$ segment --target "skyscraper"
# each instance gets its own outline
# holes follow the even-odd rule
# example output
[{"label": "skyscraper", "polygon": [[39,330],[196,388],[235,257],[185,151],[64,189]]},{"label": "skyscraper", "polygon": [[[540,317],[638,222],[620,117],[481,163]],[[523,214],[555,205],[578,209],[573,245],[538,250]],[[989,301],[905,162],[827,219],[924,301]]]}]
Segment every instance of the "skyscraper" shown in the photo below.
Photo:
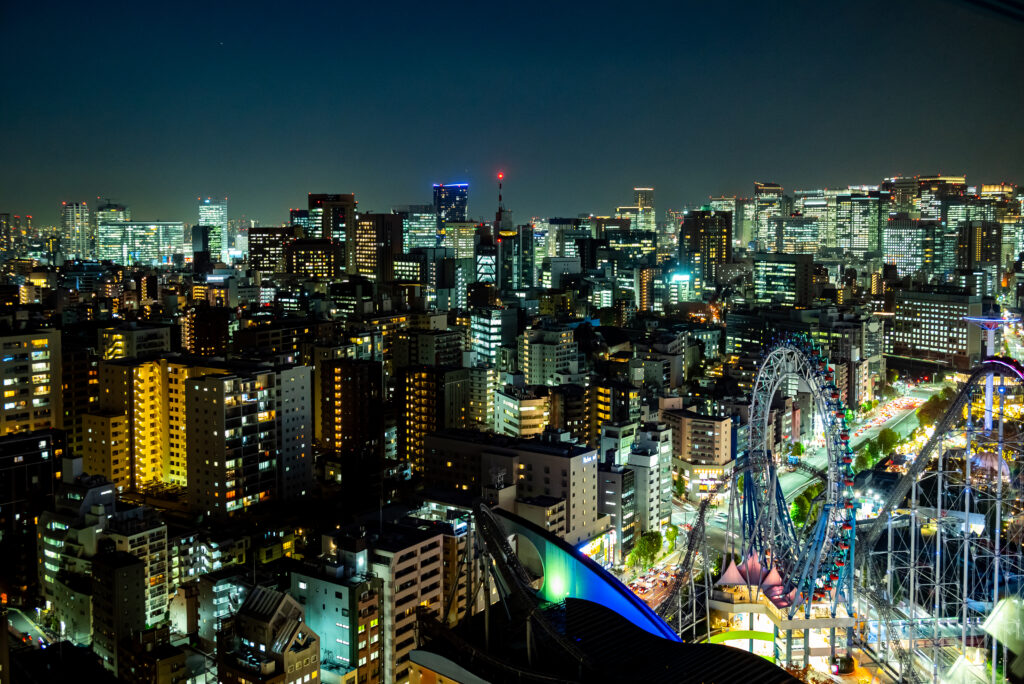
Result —
[{"label": "skyscraper", "polygon": [[208,197],[204,200],[200,198],[198,206],[198,225],[210,226],[209,239],[209,248],[213,259],[225,261],[230,260],[227,251],[229,246],[228,233],[228,222],[227,199],[213,199]]},{"label": "skyscraper", "polygon": [[403,227],[403,251],[408,252],[413,249],[421,247],[430,248],[436,247],[438,243],[437,216],[433,205],[407,205],[393,210],[402,217]]},{"label": "skyscraper", "polygon": [[91,259],[94,255],[94,245],[90,239],[90,228],[89,209],[86,202],[62,202],[61,213],[61,237],[65,247],[64,251],[67,255],[82,259]]},{"label": "skyscraper", "polygon": [[354,194],[338,194],[310,193],[308,197],[308,221],[313,232],[319,227],[319,235],[307,234],[307,238],[319,237],[323,239],[332,239],[344,246],[347,236],[348,224],[354,220],[357,202]]},{"label": "skyscraper", "polygon": [[468,183],[442,184],[434,184],[433,189],[434,211],[437,217],[438,233],[441,233],[444,224],[452,222],[466,222],[468,213]]},{"label": "skyscraper", "polygon": [[641,230],[653,233],[656,229],[656,220],[654,202],[654,188],[634,187],[633,192],[634,204],[638,211],[637,218],[638,216],[637,224],[633,226],[633,230]]},{"label": "skyscraper", "polygon": [[[310,216],[310,211],[307,209],[289,209],[289,225],[301,228],[302,233],[299,237],[314,237],[320,235],[320,228],[319,223],[314,224]],[[250,243],[252,238],[250,230]]]},{"label": "skyscraper", "polygon": [[759,244],[759,249],[770,248],[774,243],[775,237],[770,219],[774,217],[785,216],[789,214],[788,198],[784,195],[782,186],[775,183],[755,182],[754,208],[755,212],[755,234],[754,238]]},{"label": "skyscraper", "polygon": [[101,260],[108,260],[121,265],[145,264],[149,265],[166,264],[171,262],[174,255],[183,253],[184,225],[180,222],[119,221],[110,223],[104,222],[98,225],[96,248],[96,257]]},{"label": "skyscraper", "polygon": [[403,227],[401,216],[397,214],[365,214],[357,216],[351,223],[348,233],[346,255],[346,273],[363,275],[375,282],[382,283],[393,280],[394,270],[394,258],[402,254],[402,233]]},{"label": "skyscraper", "polygon": [[732,214],[726,211],[705,210],[687,212],[683,220],[679,235],[679,259],[684,268],[688,269],[695,287],[714,287],[720,266],[730,260],[732,252]]}]

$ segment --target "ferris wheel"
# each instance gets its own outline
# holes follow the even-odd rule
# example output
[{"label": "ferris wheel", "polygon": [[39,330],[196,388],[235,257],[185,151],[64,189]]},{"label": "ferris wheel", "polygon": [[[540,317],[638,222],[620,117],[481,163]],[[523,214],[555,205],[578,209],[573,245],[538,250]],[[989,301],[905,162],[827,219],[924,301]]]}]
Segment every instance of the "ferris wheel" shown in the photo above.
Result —
[{"label": "ferris wheel", "polygon": [[[749,581],[754,575],[770,599],[793,617],[801,607],[809,616],[812,603],[829,604],[833,616],[840,604],[850,605],[853,597],[853,557],[856,532],[852,449],[846,411],[836,380],[836,373],[817,345],[805,336],[793,335],[776,340],[765,354],[755,378],[751,394],[749,445],[742,462],[737,463],[735,478],[743,494],[741,517],[743,571]],[[795,528],[779,482],[776,456],[773,452],[772,401],[778,392],[794,389],[810,394],[810,406],[828,457],[822,476],[825,487],[815,502],[821,513],[801,531]]]}]

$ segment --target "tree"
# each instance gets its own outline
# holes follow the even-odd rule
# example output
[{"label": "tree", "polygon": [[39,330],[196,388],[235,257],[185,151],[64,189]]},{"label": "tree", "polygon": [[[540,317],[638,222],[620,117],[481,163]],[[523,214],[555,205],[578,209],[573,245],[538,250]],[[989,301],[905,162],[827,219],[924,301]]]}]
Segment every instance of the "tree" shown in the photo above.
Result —
[{"label": "tree", "polygon": [[871,468],[872,464],[866,450],[861,450],[857,455],[854,461],[853,467],[855,472],[859,472]]},{"label": "tree", "polygon": [[665,529],[665,537],[670,545],[672,550],[674,550],[676,546],[676,542],[678,535],[679,531],[677,526],[669,524]]},{"label": "tree", "polygon": [[660,532],[649,532],[642,535],[636,542],[633,550],[631,553],[635,552],[642,566],[646,567],[652,563],[657,556],[661,548],[661,536]]},{"label": "tree", "polygon": [[879,447],[876,441],[868,441],[861,452],[866,454],[868,462],[868,467],[873,467],[880,459],[882,455]]},{"label": "tree", "polygon": [[809,509],[809,503],[805,496],[801,495],[792,502],[790,510],[792,520],[796,526],[802,526],[806,520]]},{"label": "tree", "polygon": [[684,499],[686,498],[685,481],[680,477],[675,479],[673,483],[674,491],[676,498]]},{"label": "tree", "polygon": [[792,452],[794,456],[799,457],[805,453],[806,449],[802,442],[796,442],[792,448]]},{"label": "tree", "polygon": [[626,567],[631,569],[637,567],[641,562],[641,558],[638,552],[638,548],[635,544],[634,546],[626,557],[625,562]]},{"label": "tree", "polygon": [[887,384],[891,385],[895,383],[899,378],[899,374],[897,370],[891,368],[886,370],[886,378]]},{"label": "tree", "polygon": [[876,439],[881,454],[887,455],[899,444],[900,440],[899,435],[893,430],[889,428],[884,428],[879,433]]}]

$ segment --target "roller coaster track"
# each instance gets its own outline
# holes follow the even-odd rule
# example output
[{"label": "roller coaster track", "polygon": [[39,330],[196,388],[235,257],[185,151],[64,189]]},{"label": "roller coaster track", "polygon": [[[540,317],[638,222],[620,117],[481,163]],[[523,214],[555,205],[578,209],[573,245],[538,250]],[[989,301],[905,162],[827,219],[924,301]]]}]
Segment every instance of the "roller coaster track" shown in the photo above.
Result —
[{"label": "roller coaster track", "polygon": [[[676,603],[679,599],[679,593],[688,582],[698,550],[706,541],[706,516],[712,502],[728,485],[737,476],[763,466],[758,463],[750,463],[745,467],[734,471],[716,482],[698,506],[698,513],[688,537],[686,550],[682,559],[676,566],[674,580],[667,597],[656,609],[657,614],[665,620],[676,607]],[[827,485],[828,479],[827,471],[801,463],[795,469],[810,475]],[[681,626],[677,626],[677,630],[681,630]]]},{"label": "roller coaster track", "polygon": [[[484,572],[495,572],[504,600],[525,617],[525,621],[537,626],[543,634],[582,667],[589,667],[589,659],[575,644],[556,629],[540,609],[540,602],[532,587],[534,579],[521,563],[508,541],[508,535],[489,507],[481,503],[474,512],[478,532],[482,537],[494,566],[485,560]],[[488,595],[485,600],[491,600]]]},{"label": "roller coaster track", "polygon": [[885,522],[892,510],[901,504],[909,492],[913,483],[917,480],[931,461],[932,453],[946,438],[947,434],[961,417],[964,409],[978,380],[992,373],[1024,382],[1024,368],[1015,361],[999,357],[989,357],[973,370],[967,381],[958,393],[949,409],[942,418],[927,442],[904,474],[893,488],[874,520],[859,524],[857,544],[864,551],[862,569],[867,567],[866,559],[878,540],[885,526]]}]

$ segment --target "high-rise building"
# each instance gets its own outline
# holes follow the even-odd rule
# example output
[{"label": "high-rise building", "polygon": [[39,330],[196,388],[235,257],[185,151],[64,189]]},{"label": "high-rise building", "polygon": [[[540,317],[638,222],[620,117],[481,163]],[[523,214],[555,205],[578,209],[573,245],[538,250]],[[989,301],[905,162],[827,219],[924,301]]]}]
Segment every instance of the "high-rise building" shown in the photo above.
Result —
[{"label": "high-rise building", "polygon": [[233,515],[268,500],[286,500],[304,495],[310,488],[312,477],[312,429],[309,406],[311,369],[305,366],[279,366],[229,374],[198,377],[185,381],[188,485],[194,508],[216,518]]},{"label": "high-rise building", "polygon": [[[180,222],[163,222],[122,221],[113,223],[103,222],[98,224],[97,229],[96,257],[101,260],[108,260],[121,265],[150,265],[171,264],[174,256],[183,253],[184,245],[184,224]],[[214,234],[211,230],[211,243]]]},{"label": "high-rise building", "polygon": [[283,273],[286,269],[286,262],[285,258],[287,246],[300,237],[297,233],[307,229],[298,224],[294,224],[288,227],[254,227],[249,230],[248,246],[250,267],[257,271],[273,273]]},{"label": "high-rise building", "polygon": [[319,223],[315,223],[311,217],[309,209],[298,209],[294,208],[289,210],[289,226],[300,229],[300,233],[295,236],[300,237],[316,237],[320,235],[321,231]]},{"label": "high-rise building", "polygon": [[956,226],[958,235],[957,268],[974,270],[987,265],[1001,266],[1002,262],[1003,225],[994,221],[963,221]]},{"label": "high-rise building", "polygon": [[947,219],[943,211],[949,200],[963,197],[966,190],[966,177],[959,176],[931,175],[933,176],[917,176],[918,189],[918,209],[921,220],[943,221]]},{"label": "high-rise building", "polygon": [[119,642],[133,633],[142,630],[148,623],[146,611],[146,586],[145,563],[133,554],[119,550],[99,553],[92,560],[90,573],[92,577],[92,647],[106,669],[119,676]]},{"label": "high-rise building", "polygon": [[904,213],[900,213],[887,219],[883,242],[883,258],[886,264],[894,264],[900,277],[914,276],[920,274],[929,275],[939,267],[936,257],[936,236],[941,234],[941,225],[937,221],[915,219]]},{"label": "high-rise building", "polygon": [[384,283],[394,280],[393,262],[396,257],[402,254],[402,237],[403,225],[400,214],[359,214],[350,222],[346,244],[346,273],[361,275],[376,283]]},{"label": "high-rise building", "polygon": [[331,239],[344,246],[348,233],[348,227],[355,217],[357,201],[354,194],[334,194],[310,193],[308,197],[308,220],[312,226],[319,226],[319,235],[310,235],[306,237],[319,237],[323,239]]},{"label": "high-rise building", "polygon": [[403,251],[407,252],[417,248],[435,248],[438,244],[438,220],[434,205],[408,205],[397,208],[393,211],[401,216],[403,228]]},{"label": "high-rise building", "polygon": [[821,223],[818,217],[795,216],[775,217],[769,220],[774,227],[776,238],[774,251],[786,254],[816,254],[821,246]]},{"label": "high-rise building", "polygon": [[509,230],[499,231],[496,241],[497,255],[497,268],[496,283],[500,290],[518,289],[534,286],[536,277],[536,262],[535,251],[536,243],[532,224],[524,224]]},{"label": "high-rise building", "polygon": [[10,213],[0,213],[0,254],[13,254],[17,241],[17,237],[13,229],[13,225]]},{"label": "high-rise building", "polygon": [[[131,211],[126,206],[114,203],[108,199],[105,203],[97,206],[93,212],[91,212],[90,239],[93,244],[96,244],[98,250],[99,230],[99,226],[103,224],[119,223],[132,220],[131,215]],[[97,257],[101,259],[104,257]]]},{"label": "high-rise building", "polygon": [[977,363],[982,352],[981,329],[963,319],[968,316],[977,317],[982,315],[983,297],[964,288],[943,286],[900,289],[896,292],[891,353],[904,358],[918,360],[967,371]]},{"label": "high-rise building", "polygon": [[587,400],[589,429],[588,444],[598,446],[603,426],[610,423],[622,424],[639,422],[641,416],[640,393],[638,389],[629,383],[616,380],[599,380],[592,383],[587,389],[588,395]]},{"label": "high-rise building", "polygon": [[774,303],[780,306],[802,308],[809,306],[813,298],[813,273],[814,267],[812,254],[795,254],[759,253],[754,255],[754,285],[755,297],[759,302]]},{"label": "high-rise building", "polygon": [[313,278],[334,279],[344,268],[344,253],[339,244],[331,239],[303,239],[290,241],[285,248],[285,261],[287,273]]},{"label": "high-rise building", "polygon": [[381,682],[383,639],[383,578],[371,576],[370,551],[366,538],[337,535],[323,538],[324,558],[320,564],[308,563],[300,569],[292,571],[290,592],[305,608],[305,623],[320,636],[323,668],[334,671],[339,669],[346,674],[354,672],[356,681],[377,684]]},{"label": "high-rise building", "polygon": [[862,259],[866,253],[877,253],[883,250],[883,230],[888,220],[891,207],[891,195],[889,191],[863,186],[865,187],[851,187],[849,191],[838,195],[837,200],[837,247]]},{"label": "high-rise building", "polygon": [[523,437],[540,436],[548,426],[550,415],[550,400],[547,386],[526,386],[514,384],[507,384],[495,393],[494,420],[494,433],[514,437]]},{"label": "high-rise building", "polygon": [[477,224],[470,222],[449,222],[444,223],[439,229],[439,238],[443,247],[453,250],[456,259],[475,259],[476,236]]},{"label": "high-rise building", "polygon": [[470,316],[470,351],[475,352],[475,364],[491,367],[495,366],[499,347],[514,345],[518,316],[517,310],[503,307],[481,307],[473,310]]},{"label": "high-rise building", "polygon": [[[654,188],[635,187],[633,190],[633,208],[635,211],[631,212],[632,229],[650,233],[655,232],[657,227],[654,200]],[[620,210],[628,209],[623,207]]]},{"label": "high-rise building", "polygon": [[433,184],[433,202],[437,225],[437,233],[440,234],[448,223],[459,223],[468,221],[468,183],[456,183],[452,184]]},{"label": "high-rise building", "polygon": [[758,249],[770,248],[775,243],[775,236],[772,230],[770,219],[774,217],[786,216],[790,213],[789,198],[784,195],[782,186],[774,183],[755,182],[754,204],[755,234],[754,238],[758,243]]},{"label": "high-rise building", "polygon": [[400,456],[411,463],[418,472],[422,472],[424,453],[424,440],[429,433],[442,429],[464,427],[468,422],[467,410],[469,394],[469,369],[456,369],[448,367],[412,366],[401,371],[399,375],[399,389],[397,396],[400,415],[398,433]]},{"label": "high-rise building", "polygon": [[679,259],[684,270],[688,270],[694,287],[701,288],[712,287],[716,284],[720,268],[731,260],[732,250],[732,213],[705,209],[705,210],[685,212],[679,234]]},{"label": "high-rise building", "polygon": [[50,329],[33,330],[21,330],[4,332],[0,329],[0,379],[3,395],[0,405],[0,436],[21,432],[60,427],[62,419],[61,362],[61,331]]},{"label": "high-rise building", "polygon": [[728,473],[734,453],[732,442],[732,418],[725,416],[709,416],[685,409],[661,408],[659,421],[671,429],[672,457],[673,469],[677,478],[681,478],[688,498],[703,498]]},{"label": "high-rise building", "polygon": [[26,604],[36,592],[37,570],[35,519],[53,504],[61,461],[65,454],[65,436],[62,430],[39,430],[0,437],[0,554],[4,559],[0,572],[0,580],[15,601],[25,600]]},{"label": "high-rise building", "polygon": [[228,230],[228,217],[227,198],[218,199],[208,198],[198,200],[198,225],[210,226],[209,242],[211,257],[216,260],[228,262],[230,258],[228,252],[230,244]]},{"label": "high-rise building", "polygon": [[87,202],[62,202],[61,211],[61,238],[64,252],[69,256],[81,259],[91,259],[95,254],[95,246],[90,237],[90,217]]},{"label": "high-rise building", "polygon": [[374,451],[380,447],[383,434],[382,412],[383,382],[383,365],[377,361],[349,359],[330,359],[322,362],[320,373],[322,406],[322,435],[327,447],[338,452],[355,453],[361,456],[368,450]]},{"label": "high-rise building", "polygon": [[575,340],[573,330],[566,328],[542,328],[525,330],[518,338],[518,359],[519,368],[525,375],[525,383],[531,385],[558,385],[579,372],[578,345]]}]

